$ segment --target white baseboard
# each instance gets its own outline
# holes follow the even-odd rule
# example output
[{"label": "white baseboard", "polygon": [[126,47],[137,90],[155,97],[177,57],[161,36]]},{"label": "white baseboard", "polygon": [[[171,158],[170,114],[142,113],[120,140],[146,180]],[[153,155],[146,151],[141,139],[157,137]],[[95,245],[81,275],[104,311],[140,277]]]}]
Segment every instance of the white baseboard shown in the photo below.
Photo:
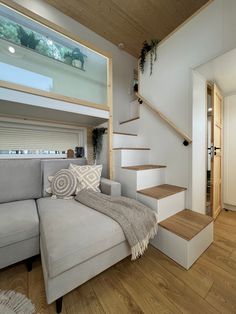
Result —
[{"label": "white baseboard", "polygon": [[236,211],[236,206],[228,204],[223,204],[223,208],[234,211]]}]

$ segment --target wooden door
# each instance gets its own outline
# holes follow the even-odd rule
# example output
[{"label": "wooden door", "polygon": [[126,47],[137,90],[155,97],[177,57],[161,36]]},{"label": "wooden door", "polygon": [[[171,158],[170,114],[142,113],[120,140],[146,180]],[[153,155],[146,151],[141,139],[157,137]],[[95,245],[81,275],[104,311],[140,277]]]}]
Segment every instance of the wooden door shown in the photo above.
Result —
[{"label": "wooden door", "polygon": [[215,84],[213,85],[212,96],[212,146],[211,172],[211,196],[212,212],[212,216],[215,220],[222,208],[222,121],[223,117],[222,116],[223,112],[222,109],[223,103],[223,99],[219,90]]}]

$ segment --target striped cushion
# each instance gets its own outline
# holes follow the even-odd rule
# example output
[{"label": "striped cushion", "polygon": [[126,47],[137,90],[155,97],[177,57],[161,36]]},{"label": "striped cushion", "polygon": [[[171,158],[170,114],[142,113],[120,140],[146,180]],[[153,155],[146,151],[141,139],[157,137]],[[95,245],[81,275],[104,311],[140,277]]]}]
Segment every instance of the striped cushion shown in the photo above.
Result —
[{"label": "striped cushion", "polygon": [[75,193],[77,185],[77,181],[76,177],[73,172],[67,169],[60,169],[55,175],[55,176],[47,178],[51,181],[51,190],[46,192],[51,192],[53,198],[64,198],[62,199],[70,198]]},{"label": "striped cushion", "polygon": [[102,169],[102,165],[96,165],[90,166],[92,165],[81,166],[70,164],[69,169],[70,170],[74,173],[77,178],[77,184],[76,193],[84,189],[91,189],[89,190],[100,192],[99,186],[100,184],[101,175]]}]

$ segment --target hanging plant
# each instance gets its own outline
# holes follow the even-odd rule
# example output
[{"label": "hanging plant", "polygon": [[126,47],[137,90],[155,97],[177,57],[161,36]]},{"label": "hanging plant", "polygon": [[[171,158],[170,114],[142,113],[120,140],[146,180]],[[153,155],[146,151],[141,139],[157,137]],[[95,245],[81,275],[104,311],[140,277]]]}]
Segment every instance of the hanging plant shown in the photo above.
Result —
[{"label": "hanging plant", "polygon": [[103,140],[103,135],[107,129],[108,128],[95,128],[94,130],[93,128],[92,134],[93,152],[93,156],[94,162],[96,159],[99,155],[101,153]]},{"label": "hanging plant", "polygon": [[144,41],[143,46],[141,50],[139,59],[140,59],[139,63],[139,67],[142,73],[144,73],[144,67],[146,59],[147,54],[150,52],[150,75],[152,75],[153,66],[153,62],[157,60],[157,47],[159,42],[160,41],[156,39],[152,39],[150,43],[150,44],[146,41]]}]

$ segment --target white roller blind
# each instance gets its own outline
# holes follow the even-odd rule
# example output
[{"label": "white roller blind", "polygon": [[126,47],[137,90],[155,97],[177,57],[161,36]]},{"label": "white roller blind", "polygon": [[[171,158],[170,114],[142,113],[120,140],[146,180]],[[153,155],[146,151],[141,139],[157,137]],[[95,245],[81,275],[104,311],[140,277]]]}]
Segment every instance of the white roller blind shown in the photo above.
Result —
[{"label": "white roller blind", "polygon": [[66,151],[70,148],[74,149],[77,146],[81,146],[80,139],[80,130],[72,130],[49,127],[38,126],[18,125],[14,123],[6,123],[5,126],[2,122],[0,125],[0,150],[45,150]]}]

